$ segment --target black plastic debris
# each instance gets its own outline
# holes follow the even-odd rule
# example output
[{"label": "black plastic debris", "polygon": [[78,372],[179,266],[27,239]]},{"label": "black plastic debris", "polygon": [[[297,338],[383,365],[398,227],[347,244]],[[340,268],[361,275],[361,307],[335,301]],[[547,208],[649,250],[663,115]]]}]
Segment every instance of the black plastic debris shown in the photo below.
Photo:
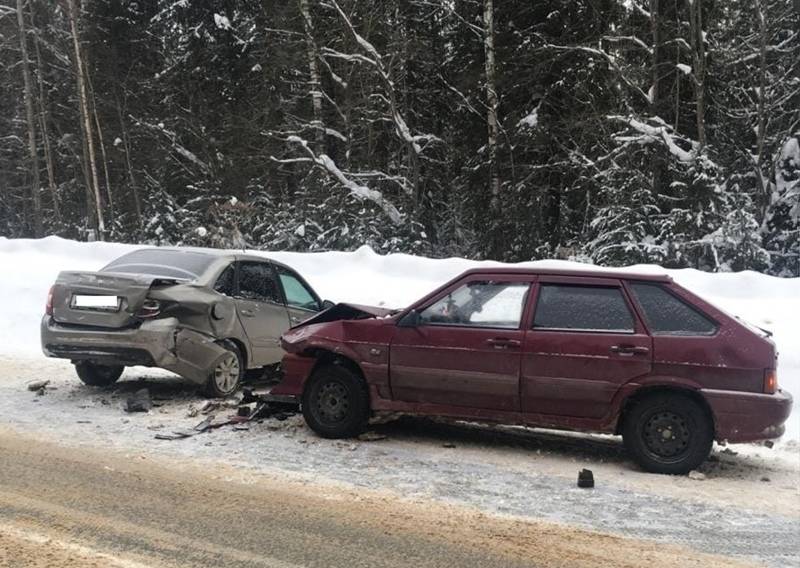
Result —
[{"label": "black plastic debris", "polygon": [[581,488],[593,488],[595,485],[592,470],[584,469],[579,472],[578,477],[577,485]]},{"label": "black plastic debris", "polygon": [[34,381],[27,384],[27,389],[32,392],[39,391],[43,391],[50,382],[50,380],[37,380],[39,381]]},{"label": "black plastic debris", "polygon": [[125,412],[146,412],[152,409],[153,405],[148,388],[144,388],[137,391],[131,396],[127,398],[125,406]]}]

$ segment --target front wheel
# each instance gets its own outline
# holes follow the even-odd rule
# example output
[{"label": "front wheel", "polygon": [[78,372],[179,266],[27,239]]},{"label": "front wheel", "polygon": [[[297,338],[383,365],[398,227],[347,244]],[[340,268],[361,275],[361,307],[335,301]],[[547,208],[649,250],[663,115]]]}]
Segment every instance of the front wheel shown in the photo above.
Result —
[{"label": "front wheel", "polygon": [[206,385],[206,392],[209,396],[219,398],[229,396],[236,392],[240,385],[244,374],[244,367],[242,355],[236,346],[227,342],[221,343],[225,351],[216,361],[210,370]]},{"label": "front wheel", "polygon": [[351,370],[340,365],[331,364],[320,367],[314,372],[305,388],[302,399],[302,410],[306,423],[319,435],[326,438],[346,438],[356,436],[362,432],[368,420],[370,411],[369,394],[364,379]]},{"label": "front wheel", "polygon": [[696,401],[684,395],[663,393],[651,395],[636,402],[625,417],[623,428],[623,440],[628,450],[639,464],[647,471],[674,475],[685,474],[696,468],[708,458],[713,443],[714,431],[713,422],[705,409]]},{"label": "front wheel", "polygon": [[116,382],[120,377],[124,370],[124,366],[101,365],[93,363],[89,361],[79,361],[74,364],[76,372],[81,381],[87,385],[94,386],[109,386]]}]

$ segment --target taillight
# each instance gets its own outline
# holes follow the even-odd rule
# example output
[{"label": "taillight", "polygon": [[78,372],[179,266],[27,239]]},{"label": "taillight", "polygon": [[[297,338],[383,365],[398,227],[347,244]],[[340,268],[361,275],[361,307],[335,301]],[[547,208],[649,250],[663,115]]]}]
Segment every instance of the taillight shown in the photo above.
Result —
[{"label": "taillight", "polygon": [[54,290],[55,286],[51,286],[48,293],[46,302],[45,313],[46,315],[51,316],[53,315],[53,302]]},{"label": "taillight", "polygon": [[161,306],[159,302],[155,300],[147,299],[137,313],[137,316],[144,319],[153,318],[159,315],[161,310]]},{"label": "taillight", "polygon": [[765,370],[763,390],[767,394],[774,394],[778,391],[777,371],[773,369]]}]

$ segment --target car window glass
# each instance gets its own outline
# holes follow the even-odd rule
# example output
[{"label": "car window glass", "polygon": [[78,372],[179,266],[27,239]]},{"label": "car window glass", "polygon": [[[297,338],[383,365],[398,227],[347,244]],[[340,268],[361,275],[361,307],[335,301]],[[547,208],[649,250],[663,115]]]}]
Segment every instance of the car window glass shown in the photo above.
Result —
[{"label": "car window glass", "polygon": [[709,335],[715,333],[717,328],[715,323],[686,303],[669,292],[659,285],[638,283],[630,285],[643,312],[645,320],[653,335]]},{"label": "car window glass", "polygon": [[315,311],[319,310],[319,305],[317,299],[309,289],[294,275],[285,270],[279,269],[279,275],[286,299],[287,305],[295,307]]},{"label": "car window glass", "polygon": [[614,287],[599,287],[543,284],[540,289],[534,319],[534,328],[541,328],[575,330],[634,332],[634,319],[625,302],[621,289]]},{"label": "car window glass", "polygon": [[484,327],[518,328],[529,287],[529,283],[513,282],[476,281],[467,283],[420,312],[420,321],[424,324],[442,324]]},{"label": "car window glass", "polygon": [[239,288],[238,297],[250,300],[280,302],[280,297],[277,284],[274,273],[270,265],[265,263],[251,262],[245,262],[240,264],[239,277]]},{"label": "car window glass", "polygon": [[214,286],[215,291],[228,296],[234,296],[234,278],[235,272],[233,263],[224,270],[217,280]]}]

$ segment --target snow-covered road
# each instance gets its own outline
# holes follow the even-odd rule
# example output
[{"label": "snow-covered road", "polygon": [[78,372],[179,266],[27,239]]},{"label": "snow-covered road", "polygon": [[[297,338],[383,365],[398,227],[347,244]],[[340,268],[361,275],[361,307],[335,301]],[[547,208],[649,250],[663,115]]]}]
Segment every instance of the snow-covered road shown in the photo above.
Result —
[{"label": "snow-covered road", "polygon": [[[797,544],[800,540],[800,454],[795,443],[771,450],[740,445],[717,450],[703,469],[705,480],[647,474],[636,470],[615,438],[412,420],[374,427],[388,438],[374,442],[321,440],[308,430],[299,417],[250,424],[246,432],[227,427],[184,440],[156,441],[154,434],[193,427],[204,415],[188,416],[204,402],[193,390],[167,374],[140,369],[128,370],[120,383],[110,390],[91,389],[77,381],[68,362],[0,357],[0,425],[63,444],[122,450],[133,456],[156,454],[208,464],[223,463],[236,467],[245,482],[264,473],[317,483],[329,483],[386,491],[411,500],[438,500],[462,504],[495,513],[564,523],[596,530],[686,545],[697,550],[758,560],[774,567],[797,566],[800,560]],[[143,386],[149,387],[160,406],[145,414],[126,414],[121,408],[126,397]],[[584,467],[593,470],[597,484],[594,490],[576,488],[577,472]],[[49,379],[51,383],[42,397],[26,390],[28,381]],[[225,409],[217,412],[220,418],[236,411]]]}]

